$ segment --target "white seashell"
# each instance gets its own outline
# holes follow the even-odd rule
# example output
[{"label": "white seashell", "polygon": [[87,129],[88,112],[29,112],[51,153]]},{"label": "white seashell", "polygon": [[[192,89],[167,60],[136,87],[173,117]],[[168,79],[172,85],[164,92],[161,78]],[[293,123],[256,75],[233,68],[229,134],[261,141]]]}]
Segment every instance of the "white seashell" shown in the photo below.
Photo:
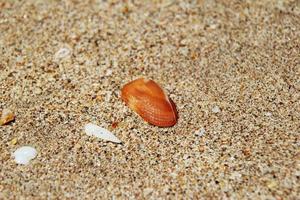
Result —
[{"label": "white seashell", "polygon": [[54,58],[56,61],[60,60],[70,55],[71,54],[71,50],[69,48],[65,47],[60,49],[55,53]]},{"label": "white seashell", "polygon": [[89,123],[85,125],[84,129],[87,135],[92,136],[93,136],[109,141],[116,143],[121,143],[121,142],[116,136],[106,129],[103,128],[91,123]]},{"label": "white seashell", "polygon": [[28,146],[24,146],[19,148],[13,153],[13,155],[17,164],[21,164],[25,165],[29,164],[29,161],[33,159],[37,156],[37,152],[35,148]]}]

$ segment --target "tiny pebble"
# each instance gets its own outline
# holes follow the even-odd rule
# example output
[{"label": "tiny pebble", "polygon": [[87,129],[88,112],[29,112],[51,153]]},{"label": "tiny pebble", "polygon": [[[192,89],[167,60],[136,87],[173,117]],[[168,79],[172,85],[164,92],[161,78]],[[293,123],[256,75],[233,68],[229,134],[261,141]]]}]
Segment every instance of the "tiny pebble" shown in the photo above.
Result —
[{"label": "tiny pebble", "polygon": [[76,148],[74,149],[80,149],[81,147],[82,146],[78,143],[77,144],[76,143],[74,147]]},{"label": "tiny pebble", "polygon": [[214,106],[212,109],[212,112],[215,113],[219,113],[220,112],[220,108],[218,106]]},{"label": "tiny pebble", "polygon": [[110,102],[110,101],[112,97],[112,93],[111,92],[107,92],[106,96],[105,97],[105,102]]},{"label": "tiny pebble", "polygon": [[149,195],[153,192],[153,188],[145,188],[143,191],[144,196],[148,196]]},{"label": "tiny pebble", "polygon": [[10,143],[12,144],[10,145],[14,145],[17,144],[18,140],[19,139],[15,138],[13,139],[12,139]]},{"label": "tiny pebble", "polygon": [[38,95],[42,94],[42,89],[38,87],[36,89],[35,87],[34,93]]},{"label": "tiny pebble", "polygon": [[107,69],[106,72],[106,76],[111,76],[113,72],[111,69]]},{"label": "tiny pebble", "polygon": [[116,143],[121,143],[121,142],[116,136],[106,129],[103,128],[91,123],[89,123],[85,125],[84,129],[86,134],[90,136],[94,136],[102,139]]},{"label": "tiny pebble", "polygon": [[268,188],[273,189],[277,187],[277,183],[274,181],[269,181],[267,184],[267,186]]},{"label": "tiny pebble", "polygon": [[37,152],[35,148],[28,146],[24,146],[19,148],[13,153],[13,155],[17,164],[21,164],[25,165],[29,164],[30,160],[34,159],[37,155]]},{"label": "tiny pebble", "polygon": [[205,133],[206,132],[204,128],[202,127],[201,129],[195,132],[195,135],[202,137]]}]

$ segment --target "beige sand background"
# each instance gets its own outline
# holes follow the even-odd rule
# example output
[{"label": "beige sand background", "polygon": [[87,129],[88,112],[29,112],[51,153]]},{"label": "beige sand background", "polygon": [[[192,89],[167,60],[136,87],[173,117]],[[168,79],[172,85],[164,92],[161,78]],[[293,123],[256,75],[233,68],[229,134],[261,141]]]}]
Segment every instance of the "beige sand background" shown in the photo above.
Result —
[{"label": "beige sand background", "polygon": [[[9,108],[16,113],[16,121],[0,128],[0,199],[193,199],[267,199],[298,199],[300,194],[299,178],[300,80],[300,10],[299,1],[226,1],[115,1],[55,1],[12,1],[0,0],[0,109]],[[177,125],[171,128],[160,128],[149,125],[125,106],[119,97],[120,89],[125,83],[139,77],[152,78],[163,86],[177,105],[180,117]],[[81,128],[90,121],[113,131],[122,141],[122,145],[113,144],[86,135]],[[27,166],[17,166],[11,155],[21,145],[30,145],[36,148],[40,154]],[[71,52],[64,57],[54,56],[63,47]],[[203,137],[194,133],[202,128],[206,129]],[[221,108],[219,113],[212,113],[213,106]],[[118,125],[114,130],[112,126],[116,121]]]}]

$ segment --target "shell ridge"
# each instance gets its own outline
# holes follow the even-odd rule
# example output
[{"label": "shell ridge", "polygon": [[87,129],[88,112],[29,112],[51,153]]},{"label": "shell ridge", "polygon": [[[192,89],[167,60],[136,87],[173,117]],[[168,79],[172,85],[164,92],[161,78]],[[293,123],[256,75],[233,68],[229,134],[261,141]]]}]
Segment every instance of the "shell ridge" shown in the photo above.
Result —
[{"label": "shell ridge", "polygon": [[165,90],[158,84],[152,80],[148,80],[141,78],[128,83],[122,88],[121,93],[121,97],[129,107],[142,117],[143,119],[151,124],[156,125],[162,127],[167,127],[175,125],[177,121],[178,116],[175,103],[167,96]]}]

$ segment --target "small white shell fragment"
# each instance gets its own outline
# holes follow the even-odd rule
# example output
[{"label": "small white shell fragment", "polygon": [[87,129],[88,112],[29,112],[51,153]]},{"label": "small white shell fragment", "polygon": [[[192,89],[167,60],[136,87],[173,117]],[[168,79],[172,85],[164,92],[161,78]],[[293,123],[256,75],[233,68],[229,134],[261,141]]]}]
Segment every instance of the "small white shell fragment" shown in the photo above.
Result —
[{"label": "small white shell fragment", "polygon": [[63,47],[64,48],[60,48],[56,53],[55,52],[54,59],[57,61],[66,57],[70,55],[71,51],[69,48]]},{"label": "small white shell fragment", "polygon": [[116,136],[106,129],[103,128],[91,123],[89,123],[85,125],[84,129],[86,134],[90,136],[94,136],[102,139],[116,143],[121,143],[121,142]]},{"label": "small white shell fragment", "polygon": [[106,75],[107,76],[111,76],[113,72],[111,69],[107,69],[106,72],[105,76]]},{"label": "small white shell fragment", "polygon": [[28,146],[24,146],[19,148],[13,153],[13,155],[17,164],[21,164],[25,165],[29,164],[30,160],[34,159],[37,155],[37,152],[35,148]]},{"label": "small white shell fragment", "polygon": [[195,135],[202,137],[205,133],[206,132],[204,128],[202,127],[201,129],[195,132]]},{"label": "small white shell fragment", "polygon": [[220,112],[220,108],[218,106],[214,106],[212,109],[212,112],[215,113],[219,113]]},{"label": "small white shell fragment", "polygon": [[267,112],[266,111],[265,116],[270,117],[272,116],[272,113],[271,112]]},{"label": "small white shell fragment", "polygon": [[112,97],[112,92],[107,92],[105,98],[105,102],[110,102],[110,101]]}]

